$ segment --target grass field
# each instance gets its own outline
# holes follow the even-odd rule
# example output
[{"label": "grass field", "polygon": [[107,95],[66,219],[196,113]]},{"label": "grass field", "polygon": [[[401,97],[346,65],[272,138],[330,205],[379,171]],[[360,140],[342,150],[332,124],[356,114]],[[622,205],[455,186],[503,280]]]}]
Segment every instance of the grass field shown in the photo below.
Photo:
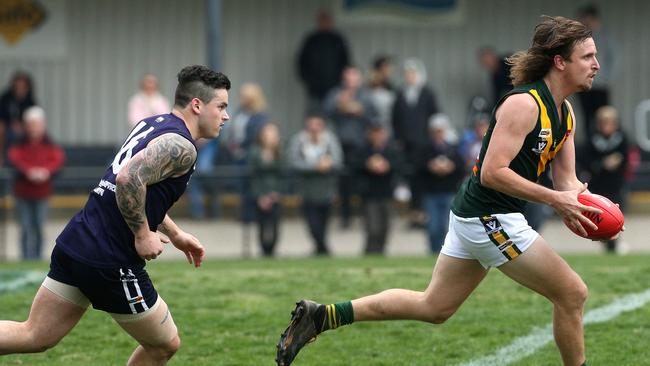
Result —
[{"label": "grass field", "polygon": [[[170,365],[274,365],[275,343],[287,323],[295,300],[306,297],[323,302],[343,300],[393,287],[423,289],[428,283],[434,258],[294,259],[270,260],[210,260],[197,270],[182,262],[153,262],[147,268],[158,290],[170,306],[181,335],[183,346]],[[455,316],[446,323],[438,326],[415,322],[358,323],[323,335],[299,355],[293,365],[458,365],[489,354],[551,321],[551,306],[546,300],[517,285],[494,269]],[[56,347],[43,354],[0,356],[0,365],[123,365],[136,344],[105,314],[90,310],[74,330]],[[650,304],[603,323],[587,325],[585,331],[589,365],[650,365]],[[642,292],[650,287],[650,255],[619,256],[566,256],[590,287],[590,294],[586,311],[600,307],[630,293]],[[22,320],[26,315],[37,284],[0,294],[0,318]],[[552,342],[530,355],[512,365],[561,365],[559,355]],[[4,278],[14,271],[47,270],[46,263],[0,265]]]}]

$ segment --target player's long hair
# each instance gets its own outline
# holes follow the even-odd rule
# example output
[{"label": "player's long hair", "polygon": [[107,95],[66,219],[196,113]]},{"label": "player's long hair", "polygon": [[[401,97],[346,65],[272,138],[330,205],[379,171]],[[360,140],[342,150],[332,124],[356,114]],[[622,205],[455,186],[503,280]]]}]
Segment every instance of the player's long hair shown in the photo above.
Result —
[{"label": "player's long hair", "polygon": [[560,55],[563,59],[568,60],[573,51],[575,45],[593,36],[591,30],[581,23],[577,21],[558,16],[554,17],[546,16],[542,16],[542,20],[535,28],[531,47],[525,51],[519,51],[505,60],[511,67],[510,77],[514,86],[520,85],[536,81],[544,77],[554,64],[554,59],[555,55]]}]

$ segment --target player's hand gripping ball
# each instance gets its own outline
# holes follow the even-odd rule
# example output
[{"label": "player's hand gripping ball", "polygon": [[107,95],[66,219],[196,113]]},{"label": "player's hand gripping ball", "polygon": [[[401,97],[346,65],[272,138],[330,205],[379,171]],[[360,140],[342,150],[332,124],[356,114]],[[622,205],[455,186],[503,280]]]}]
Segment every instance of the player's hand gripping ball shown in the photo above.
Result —
[{"label": "player's hand gripping ball", "polygon": [[[587,233],[586,238],[594,240],[605,240],[610,238],[620,232],[624,224],[624,217],[619,207],[607,198],[596,194],[581,194],[577,197],[579,202],[587,206],[595,207],[601,210],[603,214],[599,214],[588,212],[583,212],[583,215],[590,219],[594,223],[599,227],[596,231],[587,226],[582,225]],[[574,233],[582,237],[579,231],[573,227],[567,225]]]}]

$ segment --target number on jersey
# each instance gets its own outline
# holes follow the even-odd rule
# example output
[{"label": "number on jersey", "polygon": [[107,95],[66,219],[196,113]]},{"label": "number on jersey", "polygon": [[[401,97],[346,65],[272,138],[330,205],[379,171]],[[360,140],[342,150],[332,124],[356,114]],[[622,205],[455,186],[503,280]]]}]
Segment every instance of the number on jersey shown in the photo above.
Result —
[{"label": "number on jersey", "polygon": [[118,174],[121,169],[125,166],[132,157],[133,150],[143,138],[145,138],[150,132],[154,130],[153,126],[149,127],[147,130],[140,132],[146,125],[145,121],[141,121],[133,130],[129,135],[120,150],[116,155],[114,159],[112,164],[112,168],[113,174]]}]

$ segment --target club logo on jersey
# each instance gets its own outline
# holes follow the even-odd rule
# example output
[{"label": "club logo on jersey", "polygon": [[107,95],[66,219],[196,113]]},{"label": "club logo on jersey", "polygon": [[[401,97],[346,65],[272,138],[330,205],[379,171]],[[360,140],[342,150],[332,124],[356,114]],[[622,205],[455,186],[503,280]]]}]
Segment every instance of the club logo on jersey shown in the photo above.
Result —
[{"label": "club logo on jersey", "polygon": [[539,155],[543,153],[548,144],[548,139],[551,135],[551,129],[549,128],[542,128],[539,133],[538,136],[538,140],[536,141],[535,146],[531,149],[534,153]]},{"label": "club logo on jersey", "polygon": [[539,139],[536,143],[535,147],[534,147],[531,149],[534,153],[539,155],[542,154],[546,147],[548,143],[549,142],[545,139]]},{"label": "club logo on jersey", "polygon": [[500,231],[502,228],[498,220],[494,217],[490,216],[486,216],[481,220],[487,234],[491,234]]}]

